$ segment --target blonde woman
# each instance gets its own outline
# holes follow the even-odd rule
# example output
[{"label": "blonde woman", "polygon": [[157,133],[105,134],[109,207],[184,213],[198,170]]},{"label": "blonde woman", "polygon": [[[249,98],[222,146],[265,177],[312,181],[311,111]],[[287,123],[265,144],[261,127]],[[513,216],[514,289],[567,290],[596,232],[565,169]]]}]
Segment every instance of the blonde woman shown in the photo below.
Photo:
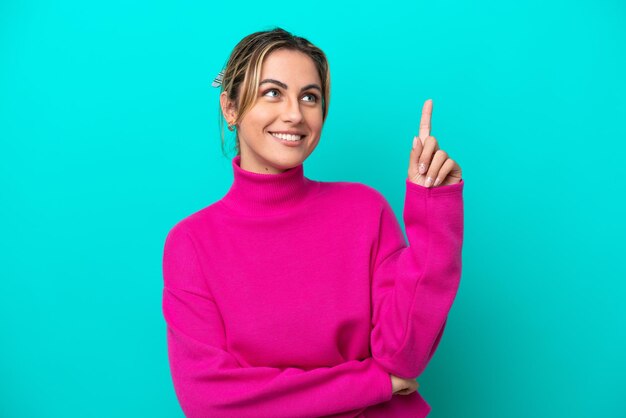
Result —
[{"label": "blonde woman", "polygon": [[305,177],[303,163],[318,145],[329,107],[331,74],[325,54],[307,40],[278,28],[249,34],[236,45],[215,84],[221,88],[219,111],[235,135],[236,156],[232,158],[233,184],[220,200],[182,219],[171,228],[165,242],[163,258],[163,312],[166,323],[170,368],[177,397],[186,417],[425,417],[431,408],[418,393],[416,380],[432,357],[440,341],[460,281],[463,232],[463,184],[460,168],[430,135],[431,100],[424,104],[419,136],[414,137],[409,159],[404,212],[408,246],[396,217],[384,196],[370,186],[354,182],[319,182]]}]

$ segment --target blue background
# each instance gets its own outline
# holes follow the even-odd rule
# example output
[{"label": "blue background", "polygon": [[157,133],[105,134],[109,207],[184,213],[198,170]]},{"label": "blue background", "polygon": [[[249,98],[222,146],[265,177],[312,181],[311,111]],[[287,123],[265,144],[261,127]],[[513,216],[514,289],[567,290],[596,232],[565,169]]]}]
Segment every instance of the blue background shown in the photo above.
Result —
[{"label": "blue background", "polygon": [[182,417],[170,379],[161,302],[161,260],[165,234],[179,220],[219,199],[232,183],[231,161],[220,152],[218,90],[210,86],[235,44],[248,33],[280,26],[312,41],[328,54],[332,77],[330,110],[320,144],[305,164],[305,176],[319,181],[363,181],[384,193],[401,221],[408,156],[424,100],[433,98],[432,134],[463,170],[466,219],[462,282],[441,345],[422,377],[419,390],[434,409],[429,417],[626,417],[623,400],[626,372],[624,171],[626,96],[625,5],[619,1],[431,2],[382,2],[232,3],[120,1],[4,1],[0,3],[0,284],[0,415],[4,417]]}]

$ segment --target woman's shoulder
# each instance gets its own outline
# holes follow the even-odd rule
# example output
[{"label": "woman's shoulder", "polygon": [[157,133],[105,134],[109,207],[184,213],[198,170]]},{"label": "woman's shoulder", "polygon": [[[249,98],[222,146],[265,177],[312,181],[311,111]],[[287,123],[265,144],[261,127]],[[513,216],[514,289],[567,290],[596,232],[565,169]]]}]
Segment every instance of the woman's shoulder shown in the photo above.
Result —
[{"label": "woman's shoulder", "polygon": [[351,181],[336,181],[332,182],[320,182],[322,191],[324,193],[330,194],[333,199],[345,199],[358,202],[358,203],[368,205],[380,205],[385,202],[385,198],[383,194],[373,187],[364,183]]},{"label": "woman's shoulder", "polygon": [[219,212],[219,201],[215,201],[207,206],[197,209],[178,218],[178,220],[174,221],[169,231],[170,234],[178,232],[185,232],[191,234],[199,230],[205,230],[215,224],[219,223],[219,221],[215,215]]}]

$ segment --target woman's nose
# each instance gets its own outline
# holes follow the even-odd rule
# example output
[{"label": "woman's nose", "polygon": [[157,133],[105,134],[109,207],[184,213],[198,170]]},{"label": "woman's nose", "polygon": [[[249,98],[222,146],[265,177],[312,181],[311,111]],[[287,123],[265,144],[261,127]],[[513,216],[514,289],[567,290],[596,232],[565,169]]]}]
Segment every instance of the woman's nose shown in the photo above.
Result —
[{"label": "woman's nose", "polygon": [[286,102],[284,111],[283,112],[283,121],[287,122],[291,122],[295,124],[300,122],[303,118],[302,112],[300,108],[300,103],[296,100],[291,99]]}]

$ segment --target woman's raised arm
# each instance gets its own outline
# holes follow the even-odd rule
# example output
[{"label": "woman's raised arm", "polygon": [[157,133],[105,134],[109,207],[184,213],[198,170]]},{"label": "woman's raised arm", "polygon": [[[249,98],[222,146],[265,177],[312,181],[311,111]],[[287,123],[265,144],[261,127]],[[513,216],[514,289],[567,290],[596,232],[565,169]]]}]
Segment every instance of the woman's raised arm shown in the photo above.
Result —
[{"label": "woman's raised arm", "polygon": [[447,320],[448,315],[460,283],[464,226],[463,186],[460,166],[439,148],[438,141],[430,135],[433,104],[429,98],[423,105],[418,137],[414,138],[409,160],[408,176],[405,181],[404,221],[409,242],[407,247],[402,231],[392,210],[385,198],[381,195],[381,212],[379,228],[379,240],[373,268],[372,288],[373,326],[371,341],[373,357],[383,365],[388,372],[403,378],[416,378],[422,373],[439,345]]},{"label": "woman's raised arm", "polygon": [[389,372],[403,378],[416,378],[421,374],[432,357],[439,343],[460,282],[463,233],[463,202],[462,193],[464,182],[432,188],[421,186],[407,180],[404,210],[404,218],[409,245],[407,247],[402,231],[393,211],[384,197],[381,212],[379,241],[374,263],[372,282],[373,327],[371,335],[372,356]]}]

